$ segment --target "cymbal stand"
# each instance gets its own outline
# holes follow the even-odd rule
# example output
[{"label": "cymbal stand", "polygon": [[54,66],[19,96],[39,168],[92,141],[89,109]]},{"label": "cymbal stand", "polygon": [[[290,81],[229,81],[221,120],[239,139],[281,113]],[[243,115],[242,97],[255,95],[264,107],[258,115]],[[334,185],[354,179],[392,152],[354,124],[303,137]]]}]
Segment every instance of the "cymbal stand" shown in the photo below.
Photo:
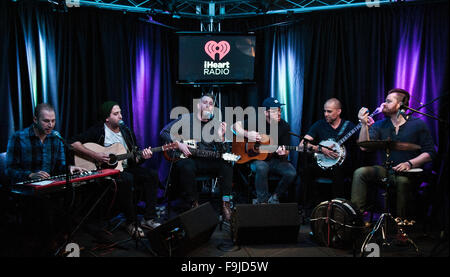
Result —
[{"label": "cymbal stand", "polygon": [[398,234],[409,243],[410,243],[414,246],[416,253],[419,253],[419,250],[417,246],[407,235],[399,226],[390,212],[389,205],[389,195],[390,183],[393,179],[392,161],[389,161],[390,153],[390,149],[388,145],[385,150],[386,154],[386,160],[384,164],[387,171],[386,177],[381,180],[385,186],[386,190],[383,194],[384,202],[384,207],[385,211],[381,215],[377,221],[373,229],[369,233],[365,239],[361,247],[361,257],[367,254],[365,250],[367,245],[372,239],[374,235],[377,231],[381,229],[382,239],[382,246],[391,246],[391,243],[387,240],[388,224],[388,220],[392,222],[396,229]]}]

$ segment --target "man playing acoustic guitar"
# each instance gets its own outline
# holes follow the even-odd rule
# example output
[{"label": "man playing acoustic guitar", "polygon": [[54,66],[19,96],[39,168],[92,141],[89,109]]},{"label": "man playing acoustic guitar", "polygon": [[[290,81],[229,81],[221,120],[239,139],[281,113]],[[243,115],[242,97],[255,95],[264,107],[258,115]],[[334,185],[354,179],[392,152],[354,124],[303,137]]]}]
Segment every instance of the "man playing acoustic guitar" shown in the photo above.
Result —
[{"label": "man playing acoustic guitar", "polygon": [[[140,150],[140,154],[126,160],[122,164],[124,169],[120,176],[119,186],[117,191],[119,206],[123,208],[128,225],[127,229],[130,235],[144,237],[145,235],[142,229],[139,226],[137,231],[133,222],[137,219],[133,200],[133,192],[133,184],[142,186],[146,205],[144,217],[140,223],[140,226],[151,229],[161,225],[156,219],[157,188],[159,180],[156,170],[148,170],[138,166],[148,159],[152,157],[151,147]],[[97,152],[87,148],[84,144],[89,143],[95,143],[107,147],[118,144],[122,145],[128,152],[135,151],[137,146],[135,134],[123,124],[120,106],[115,101],[107,101],[102,104],[100,108],[101,122],[93,126],[85,132],[74,137],[71,141],[74,148],[78,154],[86,156],[99,163],[108,163],[110,159],[109,153]]]},{"label": "man playing acoustic guitar", "polygon": [[[296,177],[296,171],[292,164],[287,159],[289,152],[283,145],[290,145],[290,126],[285,120],[281,119],[281,106],[286,104],[280,103],[277,99],[270,97],[263,101],[262,105],[265,109],[264,113],[267,135],[262,134],[251,128],[248,120],[243,121],[238,121],[232,126],[237,136],[242,136],[253,142],[263,142],[270,139],[268,143],[273,144],[274,138],[277,143],[276,151],[265,160],[255,160],[251,162],[250,166],[253,173],[255,173],[255,187],[257,196],[256,203],[271,203],[275,204],[279,203],[279,197],[288,190],[289,186],[293,183]],[[269,173],[279,175],[281,178],[273,194],[270,194],[268,181]],[[277,137],[271,137],[270,130],[275,129],[277,134],[271,134]],[[273,124],[278,128],[270,128]],[[258,130],[261,130],[261,126],[258,126]]]}]

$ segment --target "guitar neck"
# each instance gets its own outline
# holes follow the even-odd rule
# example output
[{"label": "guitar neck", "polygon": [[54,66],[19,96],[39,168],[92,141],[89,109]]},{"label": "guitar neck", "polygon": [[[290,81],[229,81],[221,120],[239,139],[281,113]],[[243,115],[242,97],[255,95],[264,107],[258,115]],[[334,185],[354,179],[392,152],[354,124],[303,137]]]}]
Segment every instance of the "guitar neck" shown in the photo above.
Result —
[{"label": "guitar neck", "polygon": [[[142,154],[142,150],[138,150],[140,151],[136,151],[133,153],[134,152],[130,152],[123,154],[117,155],[117,159],[120,160],[128,159],[131,158],[136,155],[138,156]],[[165,146],[158,146],[160,147],[151,148],[151,150],[153,153],[165,151]]]},{"label": "guitar neck", "polygon": [[203,150],[191,148],[188,150],[195,156],[205,158],[221,158],[221,153],[213,151],[207,150]]},{"label": "guitar neck", "polygon": [[341,145],[347,140],[355,133],[360,129],[361,129],[362,125],[360,122],[356,127],[351,130],[343,137],[338,141],[338,144]]},{"label": "guitar neck", "polygon": [[282,145],[284,146],[286,150],[299,151],[301,151],[301,148],[298,146]]},{"label": "guitar neck", "polygon": [[270,150],[274,152],[279,148],[277,147],[285,147],[285,150],[289,150],[296,151],[300,152],[303,151],[303,146],[299,147],[300,146],[282,145],[259,145],[259,149],[262,150],[266,149]]}]

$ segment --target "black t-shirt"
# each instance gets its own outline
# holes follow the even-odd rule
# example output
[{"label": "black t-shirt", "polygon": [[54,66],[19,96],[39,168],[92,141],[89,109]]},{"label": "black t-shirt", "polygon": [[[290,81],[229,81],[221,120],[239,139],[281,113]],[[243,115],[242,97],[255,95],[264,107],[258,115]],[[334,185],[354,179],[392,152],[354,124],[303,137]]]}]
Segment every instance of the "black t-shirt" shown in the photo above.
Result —
[{"label": "black t-shirt", "polygon": [[[278,145],[290,145],[290,126],[285,120],[281,119],[278,123]],[[258,126],[258,119],[256,119],[254,126],[250,126],[251,127],[255,127],[249,129],[249,125],[248,119],[243,122],[243,128],[248,131],[256,131],[260,133],[260,134],[264,134],[261,130],[262,128]],[[265,120],[264,119],[265,125],[265,134],[270,136],[270,124]],[[278,157],[278,155],[274,155],[274,157]]]},{"label": "black t-shirt", "polygon": [[395,133],[395,129],[389,117],[376,122],[369,129],[370,140],[385,140],[389,139],[393,141],[405,142],[419,145],[422,149],[414,151],[404,151],[392,150],[390,153],[390,159],[393,163],[392,166],[396,166],[398,164],[414,158],[422,153],[428,153],[433,160],[437,154],[434,145],[434,141],[428,128],[424,121],[418,118],[412,117],[399,127],[398,134]]},{"label": "black t-shirt", "polygon": [[[335,130],[325,119],[321,119],[313,124],[309,130],[308,129],[307,135],[313,137],[315,143],[319,143],[321,141],[329,139],[333,139],[337,141],[347,134],[351,130],[356,126],[352,122],[348,121],[342,119],[340,125]],[[354,137],[351,137],[343,144],[346,145],[348,141],[354,141]],[[344,129],[343,128],[346,121],[347,123]]]}]

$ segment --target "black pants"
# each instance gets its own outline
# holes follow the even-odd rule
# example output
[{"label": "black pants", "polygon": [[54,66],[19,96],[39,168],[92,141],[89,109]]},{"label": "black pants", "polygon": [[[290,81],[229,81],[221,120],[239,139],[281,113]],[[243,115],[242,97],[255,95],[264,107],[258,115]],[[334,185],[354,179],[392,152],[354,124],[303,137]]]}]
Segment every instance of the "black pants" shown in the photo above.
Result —
[{"label": "black pants", "polygon": [[126,169],[120,173],[120,178],[118,184],[118,189],[117,194],[118,204],[124,213],[127,220],[132,221],[136,220],[135,205],[135,200],[139,196],[135,193],[138,191],[142,191],[144,200],[146,203],[144,217],[147,220],[156,218],[157,190],[159,182],[158,173],[154,169],[149,170],[141,167],[131,167]]},{"label": "black pants", "polygon": [[222,195],[230,195],[232,191],[232,187],[233,169],[231,164],[221,159],[214,159],[188,158],[177,161],[174,165],[175,173],[178,178],[177,180],[183,190],[185,200],[190,202],[198,199],[198,194],[196,181],[195,179],[198,174],[212,174],[219,177],[219,182]]}]

